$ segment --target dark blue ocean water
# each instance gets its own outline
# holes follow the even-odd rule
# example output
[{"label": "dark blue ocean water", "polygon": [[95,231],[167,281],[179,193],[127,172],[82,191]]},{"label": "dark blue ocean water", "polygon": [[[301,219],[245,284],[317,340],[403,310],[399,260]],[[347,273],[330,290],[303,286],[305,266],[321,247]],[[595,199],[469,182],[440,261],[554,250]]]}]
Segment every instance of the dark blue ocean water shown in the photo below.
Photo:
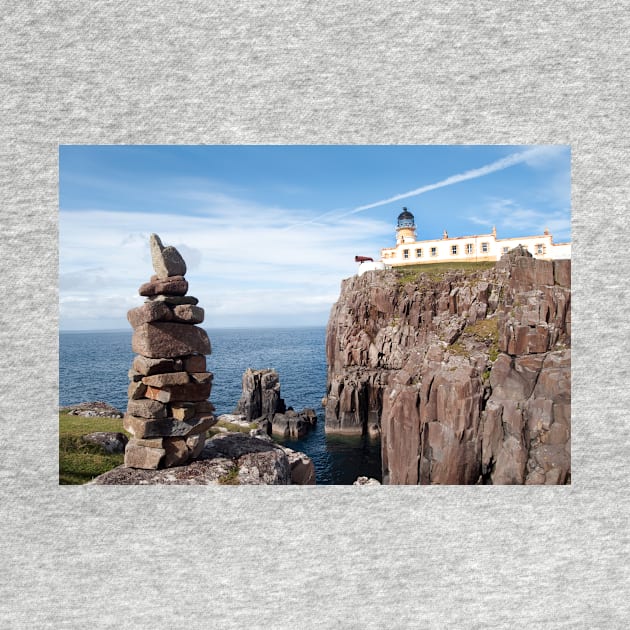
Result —
[{"label": "dark blue ocean water", "polygon": [[[318,413],[317,427],[301,440],[287,440],[282,442],[291,448],[305,452],[314,460],[318,484],[350,484],[360,475],[381,479],[380,444],[365,437],[326,437],[321,399],[326,392],[325,327],[275,329],[207,329],[212,345],[212,353],[208,358],[208,369],[214,373],[214,379],[211,399],[219,414],[232,412],[240,396],[243,372],[249,367],[256,369],[273,368],[280,374],[281,394],[287,405],[298,410],[310,406]],[[131,350],[131,330],[115,332],[60,332],[60,405],[99,400],[104,401],[124,411],[127,403],[127,374],[134,356]]]}]

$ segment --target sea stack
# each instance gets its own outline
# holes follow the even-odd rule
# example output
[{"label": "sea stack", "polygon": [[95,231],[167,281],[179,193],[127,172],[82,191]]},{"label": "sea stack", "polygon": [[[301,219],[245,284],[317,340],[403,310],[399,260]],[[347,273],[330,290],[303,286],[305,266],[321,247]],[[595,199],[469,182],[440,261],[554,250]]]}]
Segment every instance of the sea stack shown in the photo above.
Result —
[{"label": "sea stack", "polygon": [[139,288],[139,295],[146,297],[145,304],[129,311],[127,317],[133,329],[132,348],[136,355],[129,373],[128,405],[124,420],[124,427],[132,436],[125,449],[125,467],[153,469],[183,465],[200,454],[204,446],[207,429],[215,424],[214,407],[208,400],[211,393],[213,374],[206,371],[206,356],[212,351],[206,331],[196,325],[203,322],[204,310],[198,306],[197,298],[187,295],[186,264],[177,249],[170,246],[164,247],[158,235],[152,233],[150,240],[152,262],[155,273],[150,280]]}]

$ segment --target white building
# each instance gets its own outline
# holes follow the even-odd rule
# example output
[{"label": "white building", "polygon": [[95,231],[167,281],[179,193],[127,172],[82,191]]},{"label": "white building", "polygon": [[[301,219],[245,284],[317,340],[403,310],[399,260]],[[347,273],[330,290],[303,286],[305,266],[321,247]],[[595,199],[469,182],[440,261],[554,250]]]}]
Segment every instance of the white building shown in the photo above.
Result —
[{"label": "white building", "polygon": [[536,259],[571,259],[571,243],[553,243],[552,236],[547,229],[542,235],[507,238],[497,238],[496,228],[489,234],[484,234],[459,237],[449,237],[445,229],[442,239],[425,240],[421,241],[416,240],[416,228],[413,215],[404,207],[402,212],[398,217],[396,232],[396,246],[391,248],[382,248],[381,253],[381,261],[389,266],[456,261],[496,261],[511,249],[519,245],[525,246]]}]

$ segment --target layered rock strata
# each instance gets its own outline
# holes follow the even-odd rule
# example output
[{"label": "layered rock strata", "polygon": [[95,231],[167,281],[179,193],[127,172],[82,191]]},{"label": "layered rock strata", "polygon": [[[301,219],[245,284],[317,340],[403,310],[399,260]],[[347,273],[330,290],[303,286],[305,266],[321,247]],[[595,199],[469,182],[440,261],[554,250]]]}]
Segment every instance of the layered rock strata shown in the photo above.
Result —
[{"label": "layered rock strata", "polygon": [[333,307],[327,331],[328,390],[325,402],[327,432],[360,433],[380,431],[384,482],[392,484],[570,484],[570,447],[571,269],[569,260],[550,261],[536,260],[520,249],[505,256],[495,267],[473,271],[424,272],[394,271],[371,272],[343,281],[340,299]]},{"label": "layered rock strata", "polygon": [[280,395],[280,385],[278,373],[272,369],[254,369],[248,368],[243,375],[242,382],[242,394],[232,415],[220,416],[230,422],[236,422],[256,423],[264,433],[282,438],[302,438],[317,423],[317,415],[313,409],[306,408],[298,412],[290,407],[287,409],[285,402]]},{"label": "layered rock strata", "polygon": [[206,355],[212,351],[206,331],[196,325],[203,322],[205,312],[199,307],[197,298],[187,295],[188,283],[185,278],[186,264],[175,247],[164,247],[156,234],[149,237],[155,275],[139,288],[140,295],[147,298],[144,304],[129,311],[127,317],[133,329],[132,348],[136,354],[129,372],[128,407],[123,420],[124,428],[133,436],[125,448],[125,466],[133,468],[152,469],[180,466],[199,455],[204,447],[207,431],[216,421],[212,414],[214,407],[208,400],[211,392],[213,375],[206,368]]}]

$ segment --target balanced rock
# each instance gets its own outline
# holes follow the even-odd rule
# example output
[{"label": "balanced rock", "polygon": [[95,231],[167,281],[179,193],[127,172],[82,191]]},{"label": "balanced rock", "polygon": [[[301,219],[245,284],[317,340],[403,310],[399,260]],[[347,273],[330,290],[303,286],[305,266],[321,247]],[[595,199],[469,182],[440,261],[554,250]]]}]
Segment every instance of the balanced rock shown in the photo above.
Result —
[{"label": "balanced rock", "polygon": [[213,374],[207,371],[205,355],[210,353],[211,347],[206,331],[194,325],[203,321],[204,310],[196,306],[198,299],[187,295],[188,283],[183,276],[186,270],[184,261],[174,248],[163,247],[158,235],[152,235],[150,243],[155,274],[139,290],[140,295],[147,297],[145,304],[128,312],[128,318],[133,328],[132,348],[137,354],[129,371],[128,406],[123,422],[125,428],[133,437],[125,451],[125,467],[150,470],[182,466],[200,455],[206,439],[206,431],[215,424],[214,407],[208,400],[212,387]]},{"label": "balanced rock", "polygon": [[154,448],[141,445],[136,442],[138,441],[131,439],[127,445],[125,451],[125,466],[133,468],[153,469],[157,469],[161,461],[165,454],[165,450],[161,448]]},{"label": "balanced rock", "polygon": [[132,350],[141,355],[151,358],[169,358],[180,357],[193,354],[210,354],[211,346],[207,333],[202,329],[192,325],[167,322],[154,322],[140,325],[134,331],[132,339]]},{"label": "balanced rock", "polygon": [[152,296],[160,294],[182,296],[186,295],[188,288],[188,283],[183,276],[177,275],[179,276],[173,276],[166,279],[160,279],[156,276],[153,276],[150,282],[143,284],[139,289],[139,294],[142,296]]},{"label": "balanced rock", "polygon": [[178,305],[174,305],[173,310],[173,321],[194,324],[202,323],[204,320],[204,309],[192,304],[180,304]]},{"label": "balanced rock", "polygon": [[181,296],[161,294],[156,295],[147,297],[148,302],[164,302],[171,305],[197,305],[199,301],[196,297],[192,296]]},{"label": "balanced rock", "polygon": [[123,427],[136,438],[182,437],[186,437],[206,431],[216,423],[216,419],[212,415],[197,417],[184,420],[177,420],[170,418],[155,418],[149,419],[126,414],[123,419]]},{"label": "balanced rock", "polygon": [[166,303],[162,301],[157,301],[153,302],[147,302],[141,306],[128,311],[127,318],[132,327],[136,328],[142,324],[157,321],[170,321],[173,317],[173,313]]},{"label": "balanced rock", "polygon": [[145,395],[147,398],[166,403],[189,401],[195,402],[200,401],[205,401],[211,393],[212,383],[187,383],[180,385],[170,385],[159,388],[148,386]]},{"label": "balanced rock", "polygon": [[179,385],[187,383],[190,381],[188,374],[182,371],[175,372],[163,373],[143,377],[142,381],[145,385],[159,388],[171,385]]},{"label": "balanced rock", "polygon": [[150,247],[153,267],[159,279],[165,279],[172,276],[183,276],[186,272],[186,265],[182,257],[175,247],[170,246],[164,247],[158,235],[156,234],[151,234],[150,239]]},{"label": "balanced rock", "polygon": [[[132,367],[136,372],[142,376],[147,376],[155,374],[179,371],[183,369],[186,369],[183,361],[174,359],[157,358],[153,359],[138,354],[133,361]],[[205,364],[205,356],[204,358],[204,366]]]}]

